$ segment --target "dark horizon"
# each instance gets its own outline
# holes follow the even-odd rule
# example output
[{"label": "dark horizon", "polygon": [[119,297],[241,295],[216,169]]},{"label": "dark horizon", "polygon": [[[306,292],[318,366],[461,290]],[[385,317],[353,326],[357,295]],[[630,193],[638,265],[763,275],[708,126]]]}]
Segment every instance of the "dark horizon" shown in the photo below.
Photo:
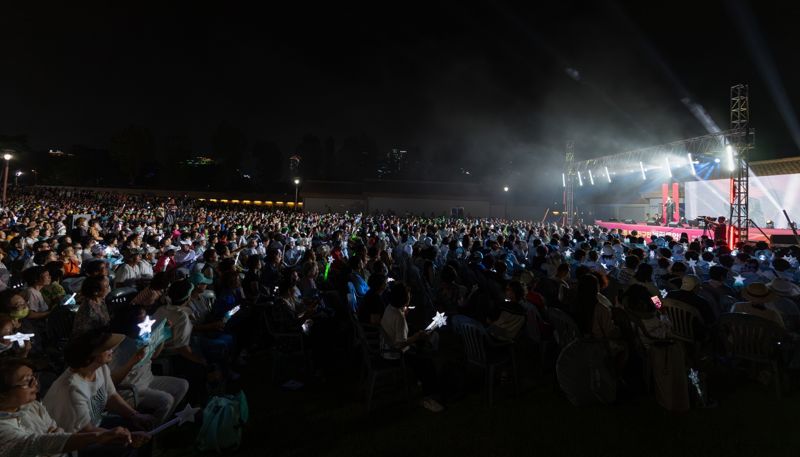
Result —
[{"label": "dark horizon", "polygon": [[[722,130],[728,129],[728,89],[737,82],[750,84],[752,127],[758,131],[754,160],[799,155],[788,121],[777,108],[768,85],[735,20],[735,3],[716,2],[655,12],[634,2],[571,2],[541,7],[446,2],[433,5],[416,4],[397,8],[318,6],[314,8],[228,5],[187,9],[180,6],[82,8],[59,4],[44,11],[16,7],[7,12],[4,51],[8,69],[0,77],[4,108],[0,114],[0,135],[26,135],[33,150],[69,149],[76,145],[109,150],[115,135],[132,125],[152,131],[154,155],[175,147],[193,155],[214,155],[214,136],[222,122],[241,133],[241,155],[268,144],[285,159],[301,150],[304,136],[315,135],[324,150],[341,148],[348,138],[363,138],[380,156],[397,147],[413,151],[408,160],[420,160],[424,168],[436,156],[457,175],[467,168],[482,170],[489,179],[523,180],[547,176],[562,160],[565,140],[573,139],[581,159],[703,135],[708,131],[681,100],[687,97],[704,109]],[[797,16],[796,6],[741,5],[753,9],[756,26],[786,88],[789,107],[800,98],[792,82],[800,80],[789,35]]]}]

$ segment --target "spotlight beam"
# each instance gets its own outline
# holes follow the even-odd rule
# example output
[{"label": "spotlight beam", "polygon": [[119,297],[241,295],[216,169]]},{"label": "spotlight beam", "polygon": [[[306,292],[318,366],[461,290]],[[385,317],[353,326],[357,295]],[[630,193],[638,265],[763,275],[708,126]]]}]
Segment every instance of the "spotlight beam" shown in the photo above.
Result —
[{"label": "spotlight beam", "polygon": [[647,178],[643,162],[640,161],[639,163],[642,176],[642,179],[644,180],[648,179]]},{"label": "spotlight beam", "polygon": [[691,153],[687,153],[689,164],[690,169],[693,176],[696,176],[696,171],[695,169],[693,160],[692,155]]},{"label": "spotlight beam", "polygon": [[588,171],[590,182],[592,186],[594,185],[594,181],[593,177],[592,172],[593,171],[589,170]]},{"label": "spotlight beam", "polygon": [[605,172],[607,177],[608,183],[612,183],[609,171],[607,166],[605,166]]}]

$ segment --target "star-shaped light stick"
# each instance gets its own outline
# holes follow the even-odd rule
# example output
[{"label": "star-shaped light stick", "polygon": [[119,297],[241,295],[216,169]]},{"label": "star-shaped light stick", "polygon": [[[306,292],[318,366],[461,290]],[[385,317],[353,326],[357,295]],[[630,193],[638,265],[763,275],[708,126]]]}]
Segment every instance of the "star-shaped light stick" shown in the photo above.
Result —
[{"label": "star-shaped light stick", "polygon": [[202,409],[200,408],[192,408],[190,404],[187,403],[186,407],[175,415],[176,417],[164,423],[158,427],[148,432],[148,435],[152,437],[156,434],[176,424],[181,425],[187,422],[194,422],[196,414]]},{"label": "star-shaped light stick", "polygon": [[570,258],[572,254],[572,251],[569,249],[568,248],[565,252],[565,256],[566,258]]},{"label": "star-shaped light stick", "polygon": [[15,341],[19,347],[23,347],[26,341],[28,341],[35,336],[33,333],[29,334],[21,333],[18,332],[12,335],[4,336],[3,338],[10,341],[13,344]]},{"label": "star-shaped light stick", "polygon": [[659,291],[661,295],[662,298],[666,298],[668,294],[668,291],[665,289],[660,289]]},{"label": "star-shaped light stick", "polygon": [[697,370],[690,368],[688,377],[692,383],[696,390],[699,397],[703,404],[705,404],[705,399],[700,385],[699,374]]},{"label": "star-shaped light stick", "polygon": [[141,323],[137,324],[140,329],[139,334],[139,336],[143,336],[147,334],[151,333],[153,324],[156,322],[155,320],[150,318],[150,316],[146,316],[144,321]]},{"label": "star-shaped light stick", "polygon": [[739,286],[743,286],[744,284],[745,279],[741,274],[737,274],[734,278],[735,282],[734,285]]},{"label": "star-shaped light stick", "polygon": [[712,261],[708,262],[709,269],[710,268],[711,268],[717,265],[718,264],[713,261]]},{"label": "star-shaped light stick", "polygon": [[436,312],[436,314],[433,318],[431,323],[429,325],[425,330],[427,331],[431,331],[446,325],[447,318],[444,313]]},{"label": "star-shaped light stick", "polygon": [[691,268],[694,274],[696,274],[696,269],[697,261],[693,259],[692,259],[688,261],[688,264]]}]

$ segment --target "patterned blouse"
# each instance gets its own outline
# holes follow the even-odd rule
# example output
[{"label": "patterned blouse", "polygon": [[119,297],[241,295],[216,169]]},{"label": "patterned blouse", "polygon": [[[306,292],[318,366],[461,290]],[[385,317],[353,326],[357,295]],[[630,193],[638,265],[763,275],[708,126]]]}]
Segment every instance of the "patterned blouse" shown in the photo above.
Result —
[{"label": "patterned blouse", "polygon": [[110,323],[110,316],[106,305],[103,300],[84,300],[77,311],[74,322],[72,336],[73,338],[90,330],[108,326]]}]

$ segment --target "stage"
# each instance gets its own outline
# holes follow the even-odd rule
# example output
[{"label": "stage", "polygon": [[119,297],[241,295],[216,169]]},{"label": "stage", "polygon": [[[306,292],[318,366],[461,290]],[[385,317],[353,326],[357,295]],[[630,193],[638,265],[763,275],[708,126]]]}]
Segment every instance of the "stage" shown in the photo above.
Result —
[{"label": "stage", "polygon": [[[629,235],[631,231],[636,230],[639,236],[648,238],[652,235],[661,236],[670,236],[678,240],[682,233],[686,233],[690,240],[703,236],[703,228],[689,227],[684,228],[674,227],[655,226],[643,224],[630,224],[615,222],[606,222],[598,220],[594,223],[601,227],[612,229],[621,229],[625,235]],[[792,238],[792,229],[763,229],[767,236],[771,237],[774,235],[787,235]],[[771,241],[763,236],[758,229],[750,228],[749,235],[750,241]],[[713,239],[713,231],[709,230],[705,233],[708,237]],[[777,243],[778,244],[794,244],[793,242]]]}]

